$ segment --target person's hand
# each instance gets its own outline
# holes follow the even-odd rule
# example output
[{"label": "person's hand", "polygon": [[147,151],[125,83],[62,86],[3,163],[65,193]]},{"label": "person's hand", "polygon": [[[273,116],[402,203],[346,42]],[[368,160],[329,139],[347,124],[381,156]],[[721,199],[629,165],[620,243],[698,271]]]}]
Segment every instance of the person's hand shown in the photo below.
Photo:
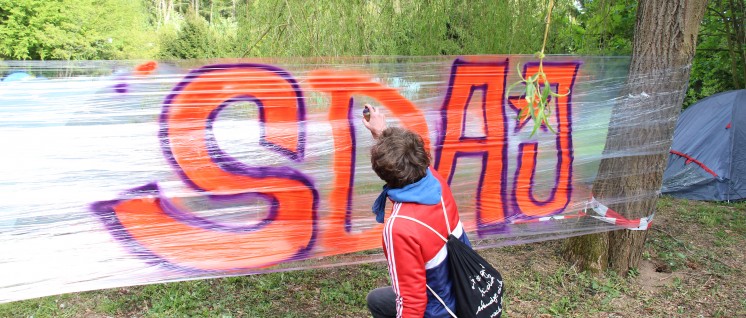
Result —
[{"label": "person's hand", "polygon": [[370,130],[374,138],[378,138],[386,128],[385,116],[379,109],[368,104],[365,104],[364,107],[367,108],[370,113],[370,117],[368,121],[363,116],[362,120],[365,127]]}]

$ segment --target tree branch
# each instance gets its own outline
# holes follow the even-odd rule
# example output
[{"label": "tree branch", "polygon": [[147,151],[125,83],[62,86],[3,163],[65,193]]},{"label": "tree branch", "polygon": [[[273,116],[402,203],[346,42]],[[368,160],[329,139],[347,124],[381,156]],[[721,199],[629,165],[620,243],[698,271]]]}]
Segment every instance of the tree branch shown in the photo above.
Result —
[{"label": "tree branch", "polygon": [[727,17],[716,9],[708,6],[707,8],[708,10],[709,11],[714,13],[720,17],[724,20],[728,18]]},{"label": "tree branch", "polygon": [[[248,47],[246,51],[242,54],[242,58],[246,57],[255,46],[259,44],[268,33],[274,26],[275,23],[279,18],[282,14],[281,15],[281,10],[277,10],[278,14],[272,22],[263,33],[260,37],[252,46]],[[287,26],[287,23],[283,24],[278,26]]]},{"label": "tree branch", "polygon": [[726,52],[730,51],[728,49],[716,48],[698,48],[697,51],[709,51],[722,52]]}]

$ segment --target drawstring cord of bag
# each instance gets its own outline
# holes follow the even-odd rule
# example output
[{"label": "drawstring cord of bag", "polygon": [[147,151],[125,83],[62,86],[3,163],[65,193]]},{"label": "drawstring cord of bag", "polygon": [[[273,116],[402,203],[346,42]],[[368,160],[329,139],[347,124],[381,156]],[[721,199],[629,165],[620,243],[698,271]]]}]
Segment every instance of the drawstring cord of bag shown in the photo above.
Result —
[{"label": "drawstring cord of bag", "polygon": [[[418,223],[423,226],[429,229],[439,237],[445,242],[447,243],[448,239],[440,234],[440,233],[433,228],[427,224],[417,219],[407,216],[402,216],[398,214],[392,217],[406,219]],[[457,316],[450,309],[445,303],[438,295],[430,286],[426,284],[427,289],[432,293],[443,306],[446,310],[452,317],[457,318]],[[451,231],[446,209],[442,196],[441,197],[441,203],[444,215],[448,233],[449,237],[451,235]]]}]

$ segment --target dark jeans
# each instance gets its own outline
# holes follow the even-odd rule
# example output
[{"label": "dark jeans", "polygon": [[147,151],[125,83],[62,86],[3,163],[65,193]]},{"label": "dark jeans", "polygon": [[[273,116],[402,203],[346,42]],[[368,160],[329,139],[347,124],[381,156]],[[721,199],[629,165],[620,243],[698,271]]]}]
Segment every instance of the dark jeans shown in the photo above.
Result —
[{"label": "dark jeans", "polygon": [[396,309],[396,295],[391,286],[388,286],[375,289],[369,292],[366,299],[368,308],[374,318],[381,318],[396,317],[397,312]]}]

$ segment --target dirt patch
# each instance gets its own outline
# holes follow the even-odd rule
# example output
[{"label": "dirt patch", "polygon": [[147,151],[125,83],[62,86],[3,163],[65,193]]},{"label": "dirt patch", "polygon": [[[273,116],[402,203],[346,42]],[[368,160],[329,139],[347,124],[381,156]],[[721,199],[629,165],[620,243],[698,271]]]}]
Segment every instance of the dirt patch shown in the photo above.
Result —
[{"label": "dirt patch", "polygon": [[672,286],[672,285],[676,278],[681,279],[684,275],[680,272],[672,272],[671,267],[661,261],[643,260],[639,266],[638,270],[640,275],[632,281],[640,286],[641,291],[646,292],[651,294],[660,292],[664,286]]}]

